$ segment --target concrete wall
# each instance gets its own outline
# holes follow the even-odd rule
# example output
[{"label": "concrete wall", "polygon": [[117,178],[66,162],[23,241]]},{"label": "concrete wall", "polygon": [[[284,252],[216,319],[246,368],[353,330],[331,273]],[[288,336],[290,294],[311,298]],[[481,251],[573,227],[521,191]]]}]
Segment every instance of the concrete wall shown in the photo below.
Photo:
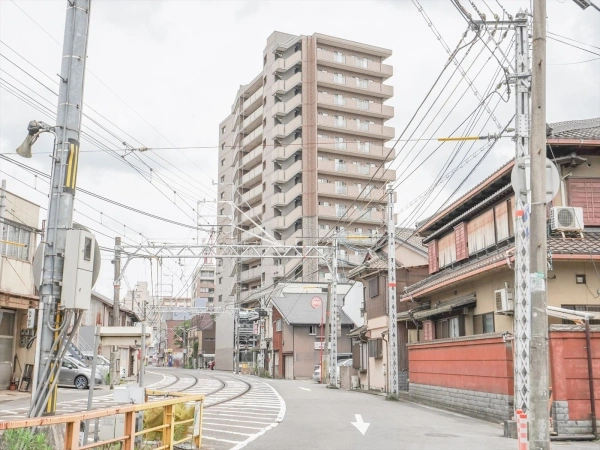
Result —
[{"label": "concrete wall", "polygon": [[[549,338],[551,365],[552,391],[552,413],[554,429],[560,434],[591,434],[591,407],[585,334],[583,327],[571,326],[566,326],[563,331],[553,330],[549,332]],[[592,362],[594,381],[596,411],[600,411],[600,326],[594,326],[591,335]]]},{"label": "concrete wall", "polygon": [[487,337],[447,339],[427,344],[421,343],[409,345],[410,379],[409,396],[414,400],[458,411],[462,413],[491,420],[509,419],[512,415],[514,382],[513,373],[512,346],[509,342],[505,343],[500,335],[495,334]]},{"label": "concrete wall", "polygon": [[233,358],[234,317],[232,312],[228,311],[225,311],[218,315],[216,319],[215,353],[215,368],[219,370],[233,371]]}]

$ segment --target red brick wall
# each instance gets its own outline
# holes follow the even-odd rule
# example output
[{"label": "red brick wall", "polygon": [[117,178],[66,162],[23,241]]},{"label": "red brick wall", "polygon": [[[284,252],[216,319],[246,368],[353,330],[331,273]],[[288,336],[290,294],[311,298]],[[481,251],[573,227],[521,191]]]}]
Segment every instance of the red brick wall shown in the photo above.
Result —
[{"label": "red brick wall", "polygon": [[499,394],[513,395],[513,372],[512,349],[510,343],[504,343],[502,337],[490,337],[460,341],[446,342],[433,342],[429,344],[414,344],[408,346],[410,371],[409,378],[411,383],[429,385]]},{"label": "red brick wall", "polygon": [[[549,331],[549,339],[551,364],[552,390],[552,400],[557,401],[569,401],[569,420],[590,420],[591,411],[585,333],[581,331]],[[591,332],[591,342],[596,410],[600,412],[600,332]]]}]

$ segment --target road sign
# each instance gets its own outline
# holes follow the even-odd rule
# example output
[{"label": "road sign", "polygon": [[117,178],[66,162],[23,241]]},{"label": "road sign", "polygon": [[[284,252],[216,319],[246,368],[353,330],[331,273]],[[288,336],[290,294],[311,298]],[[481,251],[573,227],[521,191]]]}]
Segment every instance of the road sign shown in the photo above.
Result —
[{"label": "road sign", "polygon": [[316,309],[320,308],[322,304],[322,300],[321,297],[317,296],[314,296],[311,300],[311,307],[315,309]]},{"label": "road sign", "polygon": [[[525,156],[516,161],[511,173],[511,184],[515,194],[519,196],[523,202],[527,202],[527,192],[530,191],[530,160],[529,156]],[[557,168],[553,161],[546,159],[546,203],[551,202],[557,194],[560,186],[560,176]]]}]

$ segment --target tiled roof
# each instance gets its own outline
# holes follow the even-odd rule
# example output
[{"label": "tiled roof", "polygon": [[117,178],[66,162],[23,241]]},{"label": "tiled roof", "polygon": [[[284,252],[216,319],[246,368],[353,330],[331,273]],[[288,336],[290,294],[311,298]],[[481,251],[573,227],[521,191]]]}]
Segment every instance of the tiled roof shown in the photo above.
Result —
[{"label": "tiled roof", "polygon": [[411,228],[397,227],[396,229],[395,236],[397,241],[405,242],[414,247],[418,250],[424,253],[427,253],[427,247],[423,245],[422,237],[417,236],[415,229]]},{"label": "tiled roof", "polygon": [[595,140],[600,140],[600,118],[594,118],[590,119],[560,122],[547,125],[547,138],[568,139]]},{"label": "tiled roof", "polygon": [[[420,292],[469,273],[492,265],[507,259],[507,251],[514,249],[514,244],[510,242],[510,245],[495,250],[491,252],[458,265],[440,271],[408,287],[402,297],[417,296]],[[593,230],[585,230],[583,239],[578,237],[572,238],[567,237],[563,239],[561,235],[551,235],[548,239],[548,250],[553,255],[600,255],[600,229]]]},{"label": "tiled roof", "polygon": [[[375,270],[388,270],[388,256],[386,252],[378,251],[370,260],[366,261],[349,271],[348,275],[351,277],[360,273],[366,269]],[[402,263],[396,259],[396,267],[400,268],[404,267]]]}]

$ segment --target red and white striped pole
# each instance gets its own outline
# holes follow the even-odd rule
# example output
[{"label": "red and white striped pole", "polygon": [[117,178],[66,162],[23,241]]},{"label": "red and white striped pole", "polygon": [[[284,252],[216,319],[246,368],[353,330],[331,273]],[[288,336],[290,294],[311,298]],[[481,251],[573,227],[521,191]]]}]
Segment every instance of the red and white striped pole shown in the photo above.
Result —
[{"label": "red and white striped pole", "polygon": [[516,415],[517,427],[518,450],[528,450],[528,437],[527,416],[522,410],[518,409],[515,414]]}]

